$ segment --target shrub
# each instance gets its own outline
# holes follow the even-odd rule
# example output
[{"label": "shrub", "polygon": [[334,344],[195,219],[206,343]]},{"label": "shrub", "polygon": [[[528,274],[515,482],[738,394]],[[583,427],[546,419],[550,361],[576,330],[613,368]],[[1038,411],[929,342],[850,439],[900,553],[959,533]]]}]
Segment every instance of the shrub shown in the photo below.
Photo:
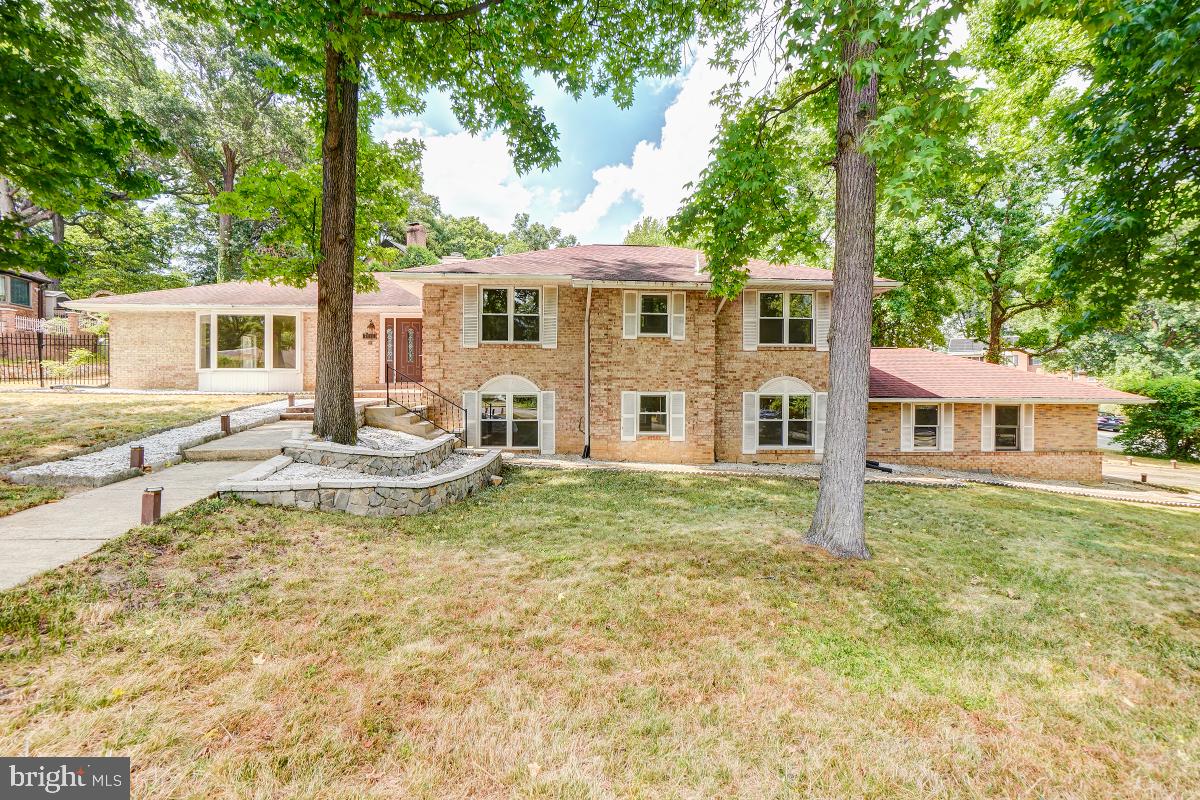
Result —
[{"label": "shrub", "polygon": [[1124,407],[1128,421],[1115,440],[1129,453],[1161,456],[1181,460],[1200,460],[1200,379],[1186,374],[1155,378],[1133,375],[1117,382],[1120,389],[1151,398],[1157,402],[1148,405]]}]

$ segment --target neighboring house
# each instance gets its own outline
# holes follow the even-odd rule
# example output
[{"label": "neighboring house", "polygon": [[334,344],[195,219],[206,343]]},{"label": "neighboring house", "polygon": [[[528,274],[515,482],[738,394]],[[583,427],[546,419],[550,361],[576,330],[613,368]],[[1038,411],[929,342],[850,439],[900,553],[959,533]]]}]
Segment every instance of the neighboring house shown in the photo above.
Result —
[{"label": "neighboring house", "polygon": [[[1054,375],[1070,379],[1098,383],[1097,379],[1079,371],[1073,372],[1052,372],[1045,369],[1040,358],[1015,350],[1006,350],[1001,353],[1002,363],[1010,367],[1033,373]],[[987,343],[978,340],[967,338],[950,338],[947,343],[946,352],[950,355],[975,361],[984,361],[987,353]]]},{"label": "neighboring house", "polygon": [[[109,315],[111,386],[122,388],[197,389],[204,391],[239,392],[312,390],[315,386],[316,344],[316,284],[301,289],[264,282],[232,282],[69,301],[69,307]],[[355,294],[352,343],[356,386],[382,385],[389,353],[393,368],[419,371],[421,331],[420,285],[406,287],[385,279],[377,292]]]},{"label": "neighboring house", "polygon": [[0,270],[0,329],[7,330],[17,329],[15,323],[17,319],[36,320],[53,316],[53,309],[48,313],[45,307],[45,291],[53,285],[54,281],[41,273],[10,270]]},{"label": "neighboring house", "polygon": [[[371,388],[399,376],[415,380],[463,407],[468,444],[547,453],[586,454],[598,459],[670,462],[820,462],[824,447],[828,382],[828,346],[832,274],[825,270],[752,261],[745,290],[733,301],[713,297],[697,251],[670,247],[591,245],[440,264],[378,275],[380,291],[356,295],[353,340],[356,387]],[[1099,480],[1101,460],[1096,447],[1095,416],[1097,404],[1147,402],[1134,395],[919,349],[876,349],[871,354],[869,454],[881,460],[1044,477]],[[315,375],[315,289],[233,283],[75,301],[71,307],[110,314],[114,386],[242,391],[312,389]],[[874,290],[881,294],[898,284],[877,277]],[[440,422],[449,429],[460,425],[456,412]]]},{"label": "neighboring house", "polygon": [[[387,277],[423,282],[424,383],[448,398],[463,398],[468,444],[565,453],[586,453],[598,459],[698,463],[718,461],[818,462],[823,452],[828,384],[828,334],[832,274],[824,270],[751,261],[746,289],[735,301],[712,298],[698,252],[677,247],[582,246],[409,269]],[[868,451],[878,459],[1035,476],[1099,480],[1101,460],[1096,447],[1095,414],[1098,403],[1144,403],[1141,397],[917,349],[873,350]],[[876,277],[877,294],[898,284]]]}]

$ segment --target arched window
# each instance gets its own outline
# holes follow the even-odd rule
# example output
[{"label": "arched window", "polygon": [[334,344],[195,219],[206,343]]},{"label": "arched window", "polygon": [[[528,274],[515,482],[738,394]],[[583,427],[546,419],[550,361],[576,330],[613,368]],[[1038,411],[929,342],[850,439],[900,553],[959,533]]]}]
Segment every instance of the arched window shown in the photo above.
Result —
[{"label": "arched window", "polygon": [[756,394],[755,436],[757,449],[794,448],[813,448],[816,441],[816,393],[810,385],[803,381],[790,377],[780,377],[768,381],[761,386]]},{"label": "arched window", "polygon": [[541,392],[535,384],[522,376],[506,375],[494,378],[484,383],[479,390],[479,445],[486,447],[517,448],[540,448],[539,428]]}]

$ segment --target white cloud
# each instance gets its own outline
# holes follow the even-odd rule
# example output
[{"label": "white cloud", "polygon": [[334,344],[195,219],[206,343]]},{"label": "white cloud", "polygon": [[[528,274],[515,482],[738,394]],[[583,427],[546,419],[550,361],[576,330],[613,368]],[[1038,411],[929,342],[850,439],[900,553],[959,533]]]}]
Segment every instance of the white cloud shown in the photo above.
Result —
[{"label": "white cloud", "polygon": [[708,162],[709,150],[721,118],[720,111],[710,104],[712,93],[729,81],[729,75],[710,66],[707,53],[701,53],[682,81],[682,87],[674,102],[666,111],[659,144],[644,140],[637,144],[629,162],[604,166],[594,171],[592,176],[596,185],[577,209],[560,214],[553,223],[586,241],[592,237],[606,214],[628,196],[640,203],[643,215],[663,218],[674,214],[686,195],[685,184],[695,180]]},{"label": "white cloud", "polygon": [[509,231],[514,214],[529,211],[535,193],[524,186],[514,168],[507,150],[507,140],[500,132],[493,132],[478,138],[465,132],[437,135],[427,127],[413,127],[408,130],[391,129],[383,132],[383,138],[390,141],[403,137],[422,139],[425,145],[422,167],[425,190],[439,197],[444,209],[458,216],[477,216],[491,228],[503,232]]}]

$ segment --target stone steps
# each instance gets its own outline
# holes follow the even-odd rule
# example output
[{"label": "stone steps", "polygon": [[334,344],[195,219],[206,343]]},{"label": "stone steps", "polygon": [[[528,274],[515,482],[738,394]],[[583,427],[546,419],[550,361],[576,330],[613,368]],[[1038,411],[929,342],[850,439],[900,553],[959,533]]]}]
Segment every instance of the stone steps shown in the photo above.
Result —
[{"label": "stone steps", "polygon": [[[433,424],[421,418],[418,414],[399,406],[377,406],[366,409],[365,416],[366,423],[371,426],[408,433],[427,439],[434,439],[443,433]],[[416,406],[415,410],[423,411],[424,407]]]}]

